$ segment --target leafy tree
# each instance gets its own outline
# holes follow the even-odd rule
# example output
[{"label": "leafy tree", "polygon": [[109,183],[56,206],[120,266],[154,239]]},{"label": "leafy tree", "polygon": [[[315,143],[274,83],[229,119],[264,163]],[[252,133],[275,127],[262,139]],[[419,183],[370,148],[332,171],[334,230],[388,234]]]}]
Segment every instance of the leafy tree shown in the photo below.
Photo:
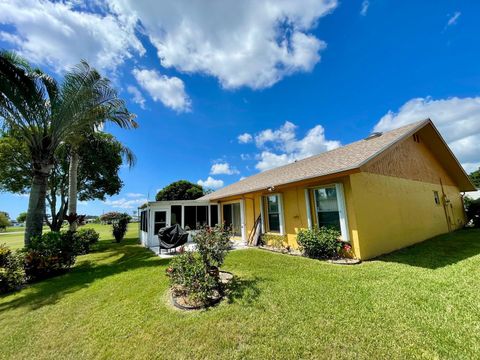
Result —
[{"label": "leafy tree", "polygon": [[61,85],[40,70],[32,68],[25,60],[13,53],[2,51],[0,55],[0,118],[4,129],[12,133],[22,141],[28,149],[33,173],[30,191],[25,234],[25,245],[29,244],[31,237],[41,235],[45,211],[46,196],[49,176],[55,164],[54,155],[60,145],[98,120],[113,117],[119,122],[127,122],[131,120],[131,114],[124,110],[123,102],[119,100],[109,81],[83,61],[71,71],[67,73]]},{"label": "leafy tree", "polygon": [[[122,157],[128,162],[128,156],[129,150],[125,147],[112,135],[101,132],[97,132],[89,135],[79,148],[79,154],[82,159],[79,165],[78,174],[78,198],[82,201],[98,199],[104,201],[106,196],[111,196],[119,193],[123,185],[118,173],[123,162]],[[16,193],[28,193],[30,188],[32,175],[32,167],[27,148],[18,140],[5,134],[0,139],[0,163],[4,164],[0,169],[0,190]],[[48,190],[46,194],[47,207],[51,215],[51,220],[45,219],[52,231],[59,231],[67,214],[68,192],[69,152],[68,145],[60,145],[56,152],[54,159],[54,166],[48,179]]]},{"label": "leafy tree", "polygon": [[480,169],[478,170],[473,172],[469,175],[471,180],[472,180],[473,184],[478,188],[480,188]]},{"label": "leafy tree", "polygon": [[27,213],[25,212],[23,212],[18,215],[16,221],[17,219],[17,222],[21,223],[25,222],[27,215]]},{"label": "leafy tree", "polygon": [[204,195],[204,191],[202,186],[197,184],[192,183],[186,180],[181,180],[174,182],[165,187],[156,194],[156,201],[182,200],[194,200],[199,198]]},{"label": "leafy tree", "polygon": [[7,213],[5,212],[0,212],[0,230],[2,230],[2,231],[6,229],[6,227],[10,226],[10,224],[11,224]]}]

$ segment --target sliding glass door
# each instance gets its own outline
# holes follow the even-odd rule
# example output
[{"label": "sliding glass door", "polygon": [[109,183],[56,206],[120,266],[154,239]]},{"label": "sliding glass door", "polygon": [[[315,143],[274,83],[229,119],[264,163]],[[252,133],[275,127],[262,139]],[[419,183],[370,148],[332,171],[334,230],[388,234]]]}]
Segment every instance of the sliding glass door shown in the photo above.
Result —
[{"label": "sliding glass door", "polygon": [[241,210],[240,203],[234,203],[230,204],[223,204],[223,219],[226,226],[231,228],[235,236],[241,236]]}]

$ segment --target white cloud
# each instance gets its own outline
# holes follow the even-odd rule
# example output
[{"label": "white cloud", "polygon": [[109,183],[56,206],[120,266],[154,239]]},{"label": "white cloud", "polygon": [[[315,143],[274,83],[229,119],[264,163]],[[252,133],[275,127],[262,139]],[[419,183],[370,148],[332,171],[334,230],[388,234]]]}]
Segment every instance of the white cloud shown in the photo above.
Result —
[{"label": "white cloud", "polygon": [[239,174],[238,170],[234,168],[232,168],[228,162],[223,162],[221,163],[216,163],[212,165],[210,172],[211,175],[215,175],[224,174],[228,175]]},{"label": "white cloud", "polygon": [[215,179],[209,176],[206,180],[201,180],[201,179],[197,181],[197,184],[202,186],[203,187],[212,189],[216,189],[220,188],[224,186],[224,184],[223,180]]},{"label": "white cloud", "polygon": [[144,198],[128,199],[130,198],[118,198],[120,199],[112,200],[107,200],[106,199],[105,204],[110,206],[114,208],[125,209],[134,209],[142,205],[148,201],[148,199]]},{"label": "white cloud", "polygon": [[85,7],[80,8],[70,1],[55,2],[32,0],[2,0],[0,4],[0,24],[12,25],[14,29],[10,34],[2,33],[0,37],[11,44],[14,48],[31,61],[52,66],[56,71],[60,72],[79,62],[80,59],[85,59],[95,66],[103,70],[114,70],[127,59],[137,54],[142,55],[146,52],[135,34],[136,19],[127,14],[120,15],[106,9],[101,13],[94,13]]},{"label": "white cloud", "polygon": [[253,139],[252,135],[248,133],[243,133],[237,137],[239,143],[244,144],[251,142]]},{"label": "white cloud", "polygon": [[133,96],[132,99],[133,102],[138,104],[142,109],[145,109],[145,99],[140,91],[137,87],[130,85],[127,88],[127,92]]},{"label": "white cloud", "polygon": [[161,74],[155,70],[139,69],[134,69],[133,74],[140,86],[149,93],[153,100],[162,102],[165,106],[177,111],[178,112],[187,112],[191,110],[191,101],[185,91],[185,87],[183,81],[177,77],[169,77]]},{"label": "white cloud", "polygon": [[479,161],[480,147],[480,97],[460,98],[454,97],[452,98],[435,100],[431,98],[415,98],[408,101],[396,112],[389,111],[374,127],[374,131],[385,131],[424,119],[429,118],[433,121],[452,150],[466,169],[469,170],[476,167]]},{"label": "white cloud", "polygon": [[297,126],[287,120],[281,127],[275,130],[270,129],[266,129],[256,134],[255,139],[256,146],[263,151],[257,156],[258,162],[255,167],[261,171],[263,171],[299,160],[322,152],[331,150],[341,146],[339,141],[328,140],[325,138],[324,129],[321,125],[317,125],[308,131],[306,135],[300,139],[297,138],[296,133]]},{"label": "white cloud", "polygon": [[362,16],[366,16],[370,5],[370,2],[368,0],[364,0],[361,5],[361,9],[360,13]]},{"label": "white cloud", "polygon": [[241,176],[243,177],[240,177],[239,181],[241,181],[247,178],[245,176]]},{"label": "white cloud", "polygon": [[456,11],[452,16],[450,16],[446,26],[451,26],[456,24],[459,17],[460,17],[461,13],[460,11]]},{"label": "white cloud", "polygon": [[126,196],[130,198],[135,198],[144,197],[145,195],[141,193],[127,193]]},{"label": "white cloud", "polygon": [[297,72],[311,71],[320,60],[320,51],[326,48],[326,43],[310,33],[316,26],[320,18],[324,17],[337,6],[337,0],[306,0],[290,1],[268,0],[247,0],[201,1],[195,2],[184,0],[152,2],[145,0],[124,0],[120,2],[111,0],[111,5],[115,12],[137,17],[149,39],[156,48],[162,66],[175,68],[182,72],[206,74],[218,78],[222,86],[230,89],[246,86],[256,89],[270,87],[284,77]]}]

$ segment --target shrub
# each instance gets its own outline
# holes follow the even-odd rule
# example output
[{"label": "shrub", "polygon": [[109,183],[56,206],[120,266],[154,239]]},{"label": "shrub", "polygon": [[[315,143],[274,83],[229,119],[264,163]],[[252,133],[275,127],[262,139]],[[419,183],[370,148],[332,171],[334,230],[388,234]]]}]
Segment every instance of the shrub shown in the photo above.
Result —
[{"label": "shrub", "polygon": [[167,270],[167,275],[169,276],[172,289],[176,295],[186,296],[192,302],[199,305],[208,303],[218,288],[218,282],[216,278],[210,274],[206,267],[200,254],[191,252],[185,252],[185,253],[177,256],[171,261],[171,265]]},{"label": "shrub", "polygon": [[464,201],[465,201],[465,205],[467,218],[467,222],[471,221],[474,227],[480,227],[480,199],[473,200],[470,198],[466,197]]},{"label": "shrub", "polygon": [[197,249],[200,254],[204,264],[207,269],[214,267],[220,267],[223,263],[226,256],[231,247],[230,239],[232,235],[229,229],[220,225],[218,225],[212,228],[207,226],[202,228],[193,236],[193,241],[197,244]]},{"label": "shrub", "polygon": [[286,235],[272,234],[263,234],[261,238],[262,243],[266,245],[271,246],[274,248],[280,249],[284,248],[286,243],[287,243],[287,237]]},{"label": "shrub", "polygon": [[75,262],[75,244],[69,237],[57,232],[48,232],[40,236],[32,238],[28,247],[24,250],[25,254],[24,265],[25,263],[25,270],[28,280],[32,281],[50,277],[63,272],[71,267]]},{"label": "shrub", "polygon": [[312,258],[328,258],[338,256],[342,248],[343,243],[339,241],[340,233],[339,231],[331,228],[322,227],[320,228],[306,229],[300,230],[297,236],[297,241],[305,255]]},{"label": "shrub", "polygon": [[72,244],[75,255],[81,255],[89,253],[92,245],[93,245],[99,241],[99,233],[92,229],[81,229],[75,232],[70,231],[62,232],[61,235],[64,239],[64,241],[68,241]]},{"label": "shrub", "polygon": [[3,212],[0,211],[0,230],[2,230],[2,231],[6,229],[6,227],[10,226],[10,221],[7,215],[7,213]]},{"label": "shrub", "polygon": [[112,233],[117,243],[121,242],[123,239],[127,231],[128,225],[129,221],[130,223],[131,217],[127,214],[121,214],[121,215],[118,219],[113,221],[112,223],[113,229]]},{"label": "shrub", "polygon": [[9,248],[5,245],[0,245],[0,294],[3,293],[14,290],[20,286],[25,282],[25,272],[23,266],[23,258],[21,252],[14,252]]}]

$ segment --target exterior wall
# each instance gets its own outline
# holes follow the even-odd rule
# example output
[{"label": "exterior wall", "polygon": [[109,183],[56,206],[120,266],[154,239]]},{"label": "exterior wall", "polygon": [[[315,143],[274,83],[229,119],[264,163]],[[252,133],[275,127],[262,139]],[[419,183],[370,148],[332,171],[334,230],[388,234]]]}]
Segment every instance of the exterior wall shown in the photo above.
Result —
[{"label": "exterior wall", "polygon": [[[405,247],[449,231],[449,225],[452,230],[462,227],[465,221],[463,209],[463,203],[459,190],[456,186],[444,185],[436,184],[401,178],[370,173],[360,173],[351,175],[350,180],[352,188],[351,199],[355,208],[358,236],[360,240],[356,247],[355,252],[360,259],[367,259]],[[436,204],[434,198],[434,191],[438,191],[441,201],[443,192],[450,201],[450,205]]]},{"label": "exterior wall", "polygon": [[[352,201],[350,181],[348,176],[334,180],[322,181],[316,180],[290,186],[286,186],[274,191],[282,196],[283,210],[283,219],[285,231],[283,235],[284,241],[284,246],[289,246],[293,248],[298,248],[298,244],[296,240],[296,235],[300,229],[308,228],[307,212],[305,196],[305,189],[338,183],[343,183],[346,206],[350,241],[355,252],[358,247],[358,236],[354,206]],[[247,240],[252,233],[255,221],[261,215],[262,197],[271,193],[266,191],[246,194],[239,196],[227,198],[218,201],[221,205],[233,202],[237,202],[243,200],[245,205],[245,220],[246,234]],[[282,234],[266,232],[266,238],[273,238]]]}]

